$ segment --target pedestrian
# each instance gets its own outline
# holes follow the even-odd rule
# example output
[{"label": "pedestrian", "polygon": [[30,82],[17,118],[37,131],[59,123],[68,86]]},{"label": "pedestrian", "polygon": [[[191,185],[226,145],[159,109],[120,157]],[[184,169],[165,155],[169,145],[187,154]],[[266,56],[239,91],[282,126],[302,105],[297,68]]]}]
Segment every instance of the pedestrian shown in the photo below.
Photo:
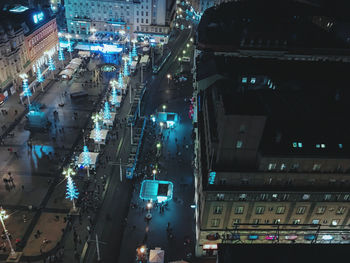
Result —
[{"label": "pedestrian", "polygon": [[23,192],[24,190],[24,185],[21,186],[22,190]]}]

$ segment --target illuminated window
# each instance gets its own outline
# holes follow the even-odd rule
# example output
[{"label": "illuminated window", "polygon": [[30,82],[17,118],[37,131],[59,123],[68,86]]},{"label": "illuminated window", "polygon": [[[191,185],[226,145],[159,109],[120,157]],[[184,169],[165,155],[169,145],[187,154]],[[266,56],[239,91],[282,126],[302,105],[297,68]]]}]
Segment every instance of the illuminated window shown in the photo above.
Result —
[{"label": "illuminated window", "polygon": [[235,214],[243,214],[244,211],[244,207],[242,206],[237,206],[239,207],[235,207]]},{"label": "illuminated window", "polygon": [[343,145],[342,144],[338,144],[339,148],[342,149],[343,147]]},{"label": "illuminated window", "polygon": [[319,171],[321,168],[321,164],[314,164],[313,167],[313,171]]},{"label": "illuminated window", "polygon": [[222,201],[224,200],[225,196],[224,194],[217,194],[217,200]]},{"label": "illuminated window", "polygon": [[215,214],[222,214],[223,208],[223,206],[215,206],[213,212]]},{"label": "illuminated window", "polygon": [[324,201],[329,201],[331,199],[332,195],[330,194],[325,194],[324,197]]},{"label": "illuminated window", "polygon": [[280,223],[280,219],[273,219],[273,224],[279,224]]},{"label": "illuminated window", "polygon": [[321,144],[321,148],[326,148],[326,145],[325,144]]},{"label": "illuminated window", "polygon": [[346,207],[338,207],[336,213],[337,214],[344,214],[346,209]]},{"label": "illuminated window", "polygon": [[346,201],[349,200],[350,195],[349,194],[345,194],[344,197],[345,202]]},{"label": "illuminated window", "polygon": [[304,214],[306,209],[306,207],[305,206],[301,206],[297,208],[296,214]]},{"label": "illuminated window", "polygon": [[321,206],[317,208],[316,213],[317,214],[324,214],[324,213],[326,209],[326,207],[325,206]]},{"label": "illuminated window", "polygon": [[241,221],[241,219],[233,219],[232,225],[234,226],[235,224],[239,224]]},{"label": "illuminated window", "polygon": [[320,220],[318,219],[313,219],[312,222],[312,224],[319,224]]},{"label": "illuminated window", "polygon": [[294,221],[293,219],[293,224],[300,224],[301,220],[299,219],[295,219]]},{"label": "illuminated window", "polygon": [[320,148],[320,144],[316,144],[316,148]]},{"label": "illuminated window", "polygon": [[276,169],[276,163],[270,163],[268,167],[268,170],[272,170]]},{"label": "illuminated window", "polygon": [[242,148],[243,142],[240,140],[239,139],[236,143],[236,148]]},{"label": "illuminated window", "polygon": [[218,227],[220,223],[220,219],[212,219],[211,222],[211,227]]},{"label": "illuminated window", "polygon": [[279,206],[278,208],[277,206],[276,213],[277,214],[283,214],[285,211],[285,206]]},{"label": "illuminated window", "polygon": [[242,83],[247,83],[247,78],[245,77],[242,78]]},{"label": "illuminated window", "polygon": [[304,194],[302,197],[303,200],[309,200],[310,196],[309,194]]},{"label": "illuminated window", "polygon": [[339,220],[335,219],[333,219],[331,223],[331,226],[337,226],[339,224]]},{"label": "illuminated window", "polygon": [[246,200],[247,195],[245,194],[240,194],[239,197],[240,202],[241,201]]},{"label": "illuminated window", "polygon": [[286,166],[283,162],[281,165],[281,168],[279,169],[284,170],[286,169]]},{"label": "illuminated window", "polygon": [[251,84],[255,84],[256,82],[256,78],[251,78],[250,82]]},{"label": "illuminated window", "polygon": [[260,221],[260,219],[254,219],[253,222],[254,225],[258,225]]},{"label": "illuminated window", "polygon": [[294,149],[295,148],[296,148],[298,144],[296,143],[298,142],[293,142],[292,144]]},{"label": "illuminated window", "polygon": [[298,147],[300,148],[304,147],[303,146],[301,142],[298,142]]},{"label": "illuminated window", "polygon": [[256,207],[256,214],[263,214],[265,210],[265,207],[261,206],[257,206],[259,207]]}]

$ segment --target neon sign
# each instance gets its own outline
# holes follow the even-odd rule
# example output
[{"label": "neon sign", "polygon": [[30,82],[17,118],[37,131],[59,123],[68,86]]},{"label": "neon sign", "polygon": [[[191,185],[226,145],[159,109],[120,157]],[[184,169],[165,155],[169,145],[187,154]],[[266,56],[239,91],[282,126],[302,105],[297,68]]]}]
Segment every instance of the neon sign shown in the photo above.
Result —
[{"label": "neon sign", "polygon": [[209,173],[208,182],[210,184],[214,184],[216,175],[216,172],[213,171]]},{"label": "neon sign", "polygon": [[38,13],[33,15],[33,20],[35,24],[36,24],[44,19],[44,15],[43,12]]}]

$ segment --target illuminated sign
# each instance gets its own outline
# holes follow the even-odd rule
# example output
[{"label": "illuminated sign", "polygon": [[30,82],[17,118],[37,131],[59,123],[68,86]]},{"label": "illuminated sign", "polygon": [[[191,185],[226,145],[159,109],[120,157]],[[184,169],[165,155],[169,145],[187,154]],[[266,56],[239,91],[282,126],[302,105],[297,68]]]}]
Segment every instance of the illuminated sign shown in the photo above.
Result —
[{"label": "illuminated sign", "polygon": [[214,250],[218,249],[218,248],[217,244],[204,244],[203,247],[203,249],[208,250]]},{"label": "illuminated sign", "polygon": [[35,24],[36,24],[44,19],[44,15],[43,12],[38,13],[33,15],[33,20]]},{"label": "illuminated sign", "polygon": [[216,172],[213,171],[209,173],[208,182],[210,184],[214,184],[216,175]]},{"label": "illuminated sign", "polygon": [[10,12],[15,13],[21,13],[29,9],[28,7],[24,6],[17,6],[9,10]]}]

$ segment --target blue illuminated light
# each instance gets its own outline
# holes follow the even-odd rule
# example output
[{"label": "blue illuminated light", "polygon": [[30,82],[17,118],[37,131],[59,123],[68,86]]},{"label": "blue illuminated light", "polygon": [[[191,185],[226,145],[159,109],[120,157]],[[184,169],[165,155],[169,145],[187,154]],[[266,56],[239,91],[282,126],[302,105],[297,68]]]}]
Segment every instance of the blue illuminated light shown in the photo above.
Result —
[{"label": "blue illuminated light", "polygon": [[210,184],[214,184],[216,175],[216,173],[217,172],[213,171],[209,173],[208,183]]},{"label": "blue illuminated light", "polygon": [[35,24],[36,24],[43,20],[44,19],[44,15],[43,12],[38,13],[33,15],[33,20]]},{"label": "blue illuminated light", "polygon": [[343,146],[344,145],[340,144],[338,145],[341,150],[343,147]]},{"label": "blue illuminated light", "polygon": [[28,7],[22,6],[17,6],[9,10],[10,12],[15,13],[21,13],[29,9]]}]

